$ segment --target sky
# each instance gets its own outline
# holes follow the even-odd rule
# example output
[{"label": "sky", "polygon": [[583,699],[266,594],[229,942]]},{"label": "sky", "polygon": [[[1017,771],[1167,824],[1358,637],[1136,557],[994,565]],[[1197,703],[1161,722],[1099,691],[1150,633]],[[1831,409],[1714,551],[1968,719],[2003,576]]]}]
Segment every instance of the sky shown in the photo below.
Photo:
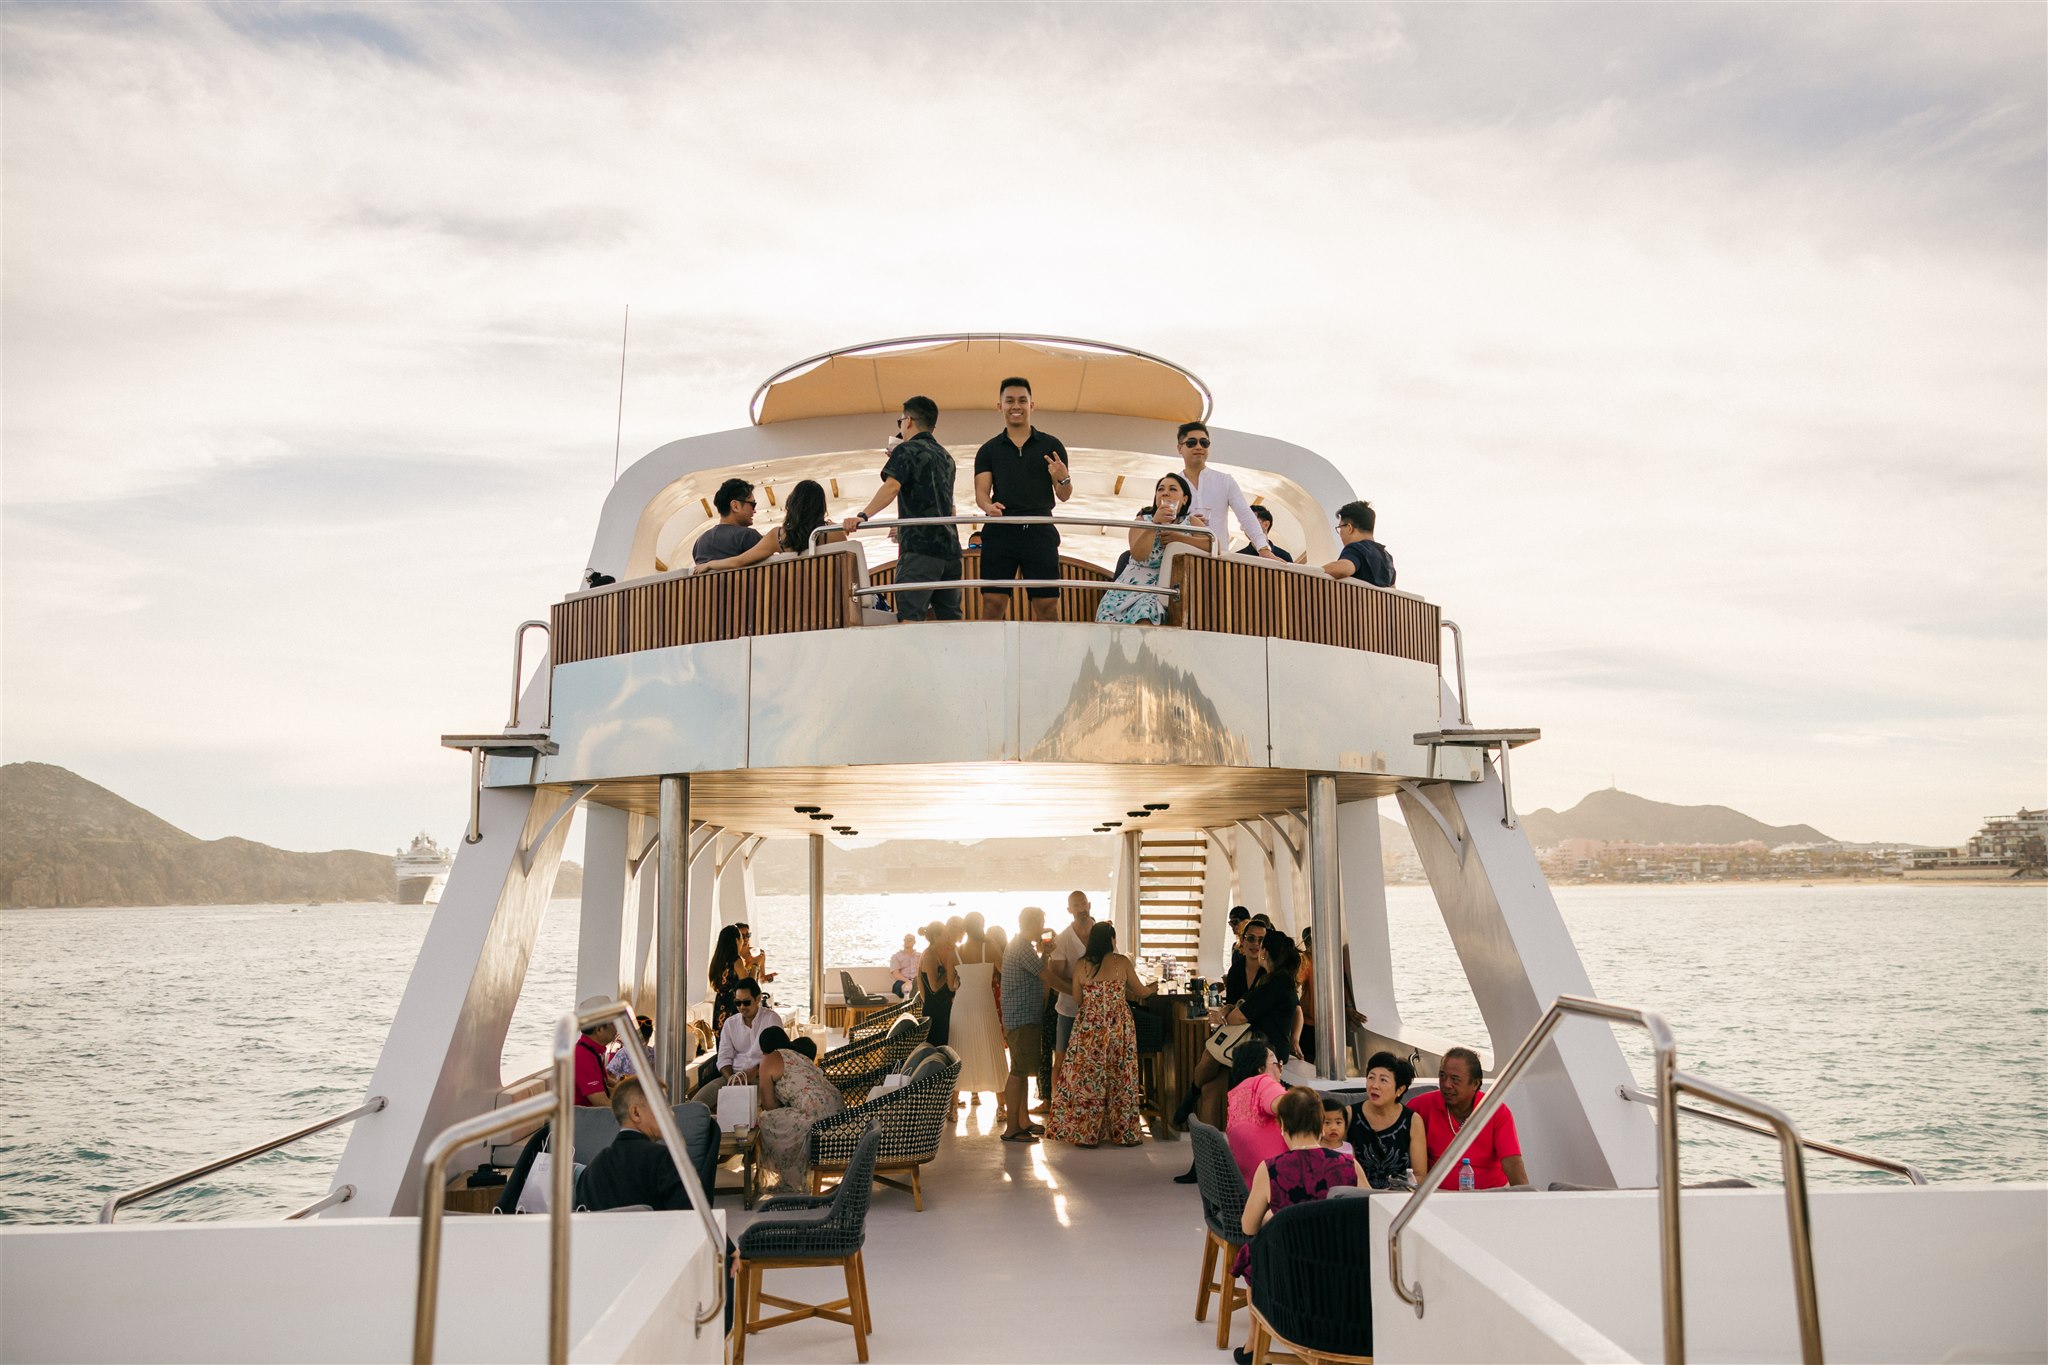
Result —
[{"label": "sky", "polygon": [[1545,731],[1514,763],[1519,806],[1564,806],[1605,785],[1858,838],[1955,843],[1988,814],[2048,802],[2048,205],[2048,8],[2014,5],[1179,6],[9,5],[0,27],[0,758],[64,764],[204,838],[234,834],[290,848],[393,847],[421,827],[450,839],[464,820],[466,764],[436,737],[501,724],[512,629],[576,584],[612,474],[622,309],[632,315],[620,442],[627,462],[673,438],[742,425],[754,384],[792,359],[875,338],[963,329],[1102,337],[1172,358],[1210,383],[1219,424],[1291,440],[1329,457],[1376,506],[1402,580],[1464,626],[1475,720]]}]

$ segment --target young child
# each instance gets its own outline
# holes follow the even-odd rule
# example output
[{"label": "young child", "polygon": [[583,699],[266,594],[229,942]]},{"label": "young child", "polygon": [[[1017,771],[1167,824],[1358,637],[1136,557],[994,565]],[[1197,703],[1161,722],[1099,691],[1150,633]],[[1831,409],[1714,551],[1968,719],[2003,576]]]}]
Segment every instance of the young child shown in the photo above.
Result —
[{"label": "young child", "polygon": [[1355,1152],[1345,1136],[1350,1120],[1349,1109],[1333,1097],[1323,1095],[1320,1145],[1326,1149],[1355,1159]]}]

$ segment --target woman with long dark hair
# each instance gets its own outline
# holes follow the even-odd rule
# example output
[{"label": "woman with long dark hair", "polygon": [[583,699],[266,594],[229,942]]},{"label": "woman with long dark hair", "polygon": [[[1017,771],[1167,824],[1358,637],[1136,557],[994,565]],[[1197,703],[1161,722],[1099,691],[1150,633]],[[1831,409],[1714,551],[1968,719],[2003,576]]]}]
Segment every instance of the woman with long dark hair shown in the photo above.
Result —
[{"label": "woman with long dark hair", "polygon": [[1139,1145],[1141,1101],[1134,1022],[1128,1002],[1147,998],[1156,988],[1138,981],[1130,958],[1115,951],[1115,928],[1102,920],[1092,926],[1083,957],[1074,965],[1073,982],[1080,1009],[1053,1098],[1047,1136],[1091,1148],[1107,1138],[1125,1146]]},{"label": "woman with long dark hair", "polygon": [[[1153,526],[1129,532],[1130,555],[1115,577],[1118,583],[1157,587],[1167,544],[1178,542],[1206,546],[1206,538],[1164,528],[1183,525],[1204,526],[1201,516],[1189,516],[1192,493],[1183,475],[1170,471],[1156,483],[1154,504],[1146,518]],[[1095,619],[1101,623],[1157,624],[1165,618],[1165,598],[1156,594],[1113,589],[1103,594]]]},{"label": "woman with long dark hair", "polygon": [[[739,555],[707,562],[698,567],[698,572],[746,567],[766,560],[776,553],[806,554],[812,547],[813,533],[825,525],[827,514],[826,492],[817,481],[806,479],[793,486],[784,500],[785,520],[782,526]],[[819,543],[831,543],[845,539],[844,531],[833,529]]]},{"label": "woman with long dark hair", "polygon": [[713,999],[713,1017],[712,1026],[714,1038],[723,1027],[725,1020],[737,1009],[733,997],[733,988],[746,974],[740,969],[741,951],[741,936],[739,925],[726,925],[720,930],[708,970],[708,983]]}]

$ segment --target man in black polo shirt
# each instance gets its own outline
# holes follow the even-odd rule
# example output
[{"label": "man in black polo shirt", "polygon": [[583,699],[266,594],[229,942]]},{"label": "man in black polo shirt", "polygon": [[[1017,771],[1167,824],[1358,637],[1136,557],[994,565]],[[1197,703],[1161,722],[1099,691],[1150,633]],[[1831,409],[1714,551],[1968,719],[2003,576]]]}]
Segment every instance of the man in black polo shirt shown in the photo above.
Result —
[{"label": "man in black polo shirt", "polygon": [[[1072,495],[1066,448],[1058,438],[1037,430],[1030,421],[1034,407],[1029,380],[1012,376],[999,385],[999,403],[1006,429],[978,448],[975,465],[976,504],[991,517],[983,533],[979,576],[988,579],[1055,579],[1059,577],[1058,528],[1050,525],[1005,526],[1000,517],[1047,515]],[[1058,588],[1027,588],[1033,618],[1042,622],[1058,619]],[[1011,589],[983,589],[983,619],[1007,619]]]},{"label": "man in black polo shirt", "polygon": [[1355,578],[1362,582],[1385,588],[1394,587],[1396,572],[1390,553],[1374,537],[1376,514],[1369,502],[1353,501],[1338,508],[1336,527],[1342,546],[1339,559],[1322,566],[1325,573],[1334,578]]},{"label": "man in black polo shirt", "polygon": [[595,1157],[578,1178],[575,1190],[575,1207],[597,1211],[645,1204],[656,1210],[689,1209],[690,1205],[683,1183],[663,1141],[651,1105],[637,1077],[627,1077],[614,1089],[610,1105],[621,1129],[614,1141]]},{"label": "man in black polo shirt", "polygon": [[[932,399],[919,395],[905,400],[898,421],[898,440],[881,471],[882,485],[863,510],[842,522],[849,535],[895,500],[903,518],[948,517],[954,516],[955,463],[933,434],[939,411]],[[900,529],[897,584],[944,581],[961,577],[961,551],[956,526],[908,526]],[[963,618],[959,588],[894,594],[897,620],[910,623],[931,618],[957,621]]]}]

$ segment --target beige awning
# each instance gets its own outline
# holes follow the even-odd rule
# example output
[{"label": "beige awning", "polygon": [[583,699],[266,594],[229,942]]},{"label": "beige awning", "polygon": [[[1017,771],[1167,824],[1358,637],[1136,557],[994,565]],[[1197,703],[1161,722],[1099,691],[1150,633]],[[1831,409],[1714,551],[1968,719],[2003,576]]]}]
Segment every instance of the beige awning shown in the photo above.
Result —
[{"label": "beige awning", "polygon": [[871,343],[815,357],[783,370],[763,384],[754,397],[751,413],[756,424],[829,416],[895,413],[906,398],[920,394],[934,400],[941,412],[995,409],[998,386],[1005,377],[1020,375],[1030,380],[1037,409],[1145,418],[1173,422],[1207,418],[1211,406],[1209,390],[1194,375],[1160,358],[1110,344],[1051,337],[1004,335],[966,335]]}]

